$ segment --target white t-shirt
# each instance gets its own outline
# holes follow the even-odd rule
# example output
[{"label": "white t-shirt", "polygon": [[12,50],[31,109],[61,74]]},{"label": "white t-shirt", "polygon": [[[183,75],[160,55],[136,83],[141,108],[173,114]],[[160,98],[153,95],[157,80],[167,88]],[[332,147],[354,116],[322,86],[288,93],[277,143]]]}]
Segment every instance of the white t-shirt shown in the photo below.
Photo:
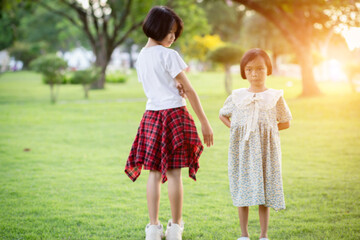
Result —
[{"label": "white t-shirt", "polygon": [[185,63],[176,51],[162,46],[161,44],[147,48],[143,48],[140,52],[136,63],[136,67],[138,76],[138,80],[142,83],[145,94],[148,99],[146,106],[146,110],[160,110],[180,107],[186,105],[186,100],[180,96],[176,84],[175,77],[187,67]]}]

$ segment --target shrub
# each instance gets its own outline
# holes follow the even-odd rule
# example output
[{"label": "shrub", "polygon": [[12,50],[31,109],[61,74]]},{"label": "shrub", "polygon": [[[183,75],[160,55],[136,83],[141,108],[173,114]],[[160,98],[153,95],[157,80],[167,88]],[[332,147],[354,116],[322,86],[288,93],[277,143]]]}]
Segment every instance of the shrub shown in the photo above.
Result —
[{"label": "shrub", "polygon": [[[55,103],[57,98],[59,89],[59,85],[64,81],[64,71],[67,66],[67,65],[66,61],[59,57],[54,54],[47,54],[49,55],[44,55],[34,60],[30,63],[30,68],[36,71],[41,73],[43,76],[43,81],[45,84],[49,84],[51,93],[51,103]],[[54,85],[58,85],[55,93],[54,90]]]},{"label": "shrub", "polygon": [[95,82],[100,78],[101,70],[101,68],[95,67],[84,70],[80,70],[75,72],[74,71],[72,76],[70,79],[70,83],[73,84],[82,84],[84,89],[84,94],[85,98],[88,98],[88,93],[90,89],[90,85]]},{"label": "shrub", "polygon": [[43,74],[43,79],[44,83],[49,84],[57,84],[62,83],[64,76],[64,70],[67,66],[67,65],[66,61],[59,57],[54,54],[48,54],[37,58],[30,63],[30,67],[33,71],[34,70]]},{"label": "shrub", "polygon": [[208,54],[208,59],[212,61],[213,62],[220,63],[224,66],[225,70],[225,88],[227,93],[231,95],[232,87],[232,81],[230,69],[231,65],[235,64],[239,64],[242,56],[243,55],[243,51],[237,46],[232,44],[227,44],[222,46],[221,46],[212,51],[211,50]]},{"label": "shrub", "polygon": [[106,75],[106,82],[111,83],[125,83],[127,79],[127,76],[125,74],[118,72],[112,72],[107,74]]},{"label": "shrub", "polygon": [[73,79],[73,72],[71,71],[67,71],[64,75],[62,83],[65,84],[70,84],[73,82],[71,82]]}]

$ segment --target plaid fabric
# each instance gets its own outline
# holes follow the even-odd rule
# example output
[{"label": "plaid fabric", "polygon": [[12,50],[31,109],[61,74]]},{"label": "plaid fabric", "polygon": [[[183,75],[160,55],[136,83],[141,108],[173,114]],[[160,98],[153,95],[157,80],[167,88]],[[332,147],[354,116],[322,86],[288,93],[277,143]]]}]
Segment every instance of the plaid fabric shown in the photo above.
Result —
[{"label": "plaid fabric", "polygon": [[197,133],[195,124],[192,117],[188,112],[185,106],[178,108],[155,111],[151,111],[147,110],[144,114],[139,126],[138,131],[130,152],[125,168],[125,172],[133,182],[139,177],[143,165],[145,170],[156,170],[162,172],[162,182],[167,182],[166,171],[169,169],[189,167],[189,176],[196,181],[196,173],[199,167],[198,160],[203,150],[203,146]]}]

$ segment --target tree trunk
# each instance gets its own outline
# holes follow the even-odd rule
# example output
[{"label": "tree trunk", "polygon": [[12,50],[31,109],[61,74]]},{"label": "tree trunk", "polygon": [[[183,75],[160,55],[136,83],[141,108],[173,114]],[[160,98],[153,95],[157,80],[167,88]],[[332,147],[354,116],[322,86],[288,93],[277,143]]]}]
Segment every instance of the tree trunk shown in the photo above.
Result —
[{"label": "tree trunk", "polygon": [[88,85],[90,84],[83,84],[84,92],[84,98],[86,99],[90,98],[88,97],[89,95],[88,94],[90,86]]},{"label": "tree trunk", "polygon": [[225,68],[225,85],[226,93],[227,91],[228,95],[230,95],[232,91],[232,82],[230,69],[230,65],[227,65],[226,63]]},{"label": "tree trunk", "polygon": [[50,85],[51,102],[53,105],[56,101],[56,99],[54,91],[54,84],[51,84],[50,82],[49,87]]},{"label": "tree trunk", "polygon": [[100,35],[98,40],[93,47],[93,52],[95,53],[96,57],[95,66],[101,68],[101,72],[99,80],[94,82],[91,86],[92,89],[104,89],[106,76],[106,70],[113,50],[108,50],[109,46],[106,46],[107,44],[104,38],[104,36]]},{"label": "tree trunk", "polygon": [[296,54],[300,64],[302,77],[302,91],[301,96],[304,97],[316,96],[321,95],[321,92],[315,80],[313,70],[313,61],[312,57],[311,48],[310,46],[305,46],[298,48],[298,51],[296,51]]},{"label": "tree trunk", "polygon": [[92,89],[104,89],[106,76],[106,70],[109,62],[107,59],[103,59],[101,55],[97,55],[96,58],[95,66],[101,68],[101,71],[99,80],[92,83],[91,88]]}]

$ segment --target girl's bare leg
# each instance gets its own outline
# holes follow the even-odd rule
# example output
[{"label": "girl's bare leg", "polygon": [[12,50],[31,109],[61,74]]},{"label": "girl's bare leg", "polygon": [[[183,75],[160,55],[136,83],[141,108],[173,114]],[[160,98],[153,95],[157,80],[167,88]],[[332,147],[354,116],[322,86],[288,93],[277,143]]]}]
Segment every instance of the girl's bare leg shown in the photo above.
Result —
[{"label": "girl's bare leg", "polygon": [[249,211],[249,207],[238,207],[238,211],[240,223],[241,231],[242,234],[241,237],[249,237],[248,228],[248,221]]},{"label": "girl's bare leg", "polygon": [[147,184],[147,200],[149,216],[151,225],[158,225],[159,223],[158,219],[159,211],[160,198],[161,186],[161,172],[157,171],[150,170],[149,176]]},{"label": "girl's bare leg", "polygon": [[268,225],[269,221],[270,211],[269,207],[267,207],[263,205],[259,205],[259,218],[260,222],[261,232],[260,238],[267,238]]},{"label": "girl's bare leg", "polygon": [[180,224],[182,219],[183,194],[183,187],[181,173],[181,168],[177,168],[179,169],[171,169],[167,170],[168,186],[168,193],[172,215],[172,219],[173,223]]}]

